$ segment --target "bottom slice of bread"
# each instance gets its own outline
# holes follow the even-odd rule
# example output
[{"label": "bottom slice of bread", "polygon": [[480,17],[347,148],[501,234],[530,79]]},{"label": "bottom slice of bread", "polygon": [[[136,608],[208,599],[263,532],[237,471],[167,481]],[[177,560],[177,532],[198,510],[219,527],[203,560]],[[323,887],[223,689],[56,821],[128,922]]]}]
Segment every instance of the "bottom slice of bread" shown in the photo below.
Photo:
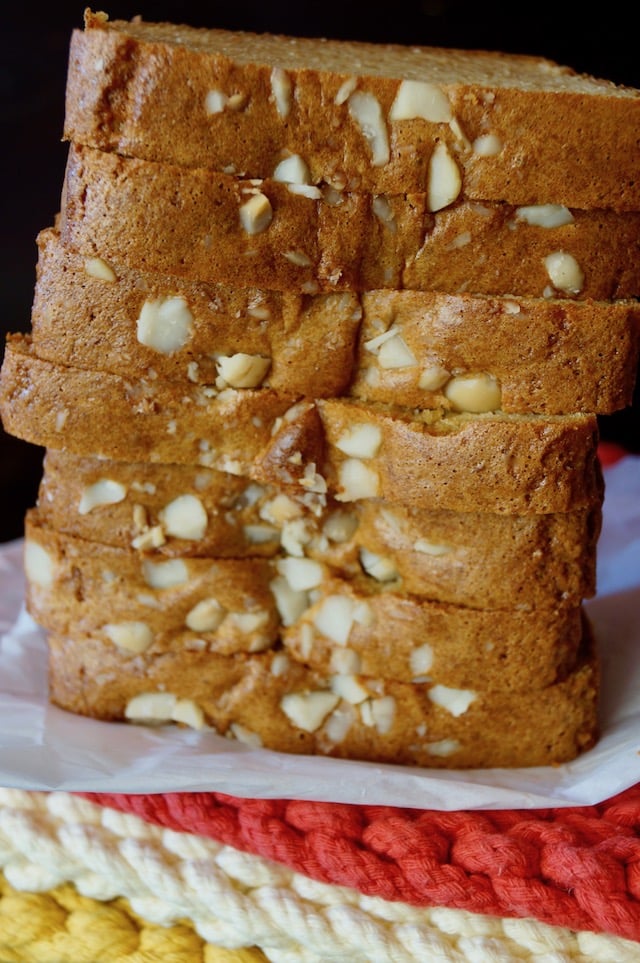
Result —
[{"label": "bottom slice of bread", "polygon": [[594,745],[598,737],[599,666],[592,633],[586,626],[583,651],[574,671],[564,680],[538,691],[481,693],[473,690],[453,690],[443,685],[402,683],[357,676],[327,676],[292,661],[281,651],[223,656],[201,651],[167,652],[157,658],[129,657],[90,636],[48,636],[50,701],[64,710],[104,720],[188,725],[200,729],[212,728],[221,734],[261,748],[292,754],[308,754],[441,769],[534,767],[567,763]]}]

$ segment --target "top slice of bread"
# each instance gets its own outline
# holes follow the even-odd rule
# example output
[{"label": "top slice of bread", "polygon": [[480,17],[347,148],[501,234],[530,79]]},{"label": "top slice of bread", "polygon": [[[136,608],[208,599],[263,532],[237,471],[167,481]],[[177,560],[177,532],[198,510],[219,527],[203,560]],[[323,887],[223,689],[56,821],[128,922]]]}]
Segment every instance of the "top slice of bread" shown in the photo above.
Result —
[{"label": "top slice of bread", "polygon": [[640,136],[640,91],[583,74],[542,57],[477,50],[458,50],[229,31],[141,21],[109,21],[107,14],[86,12],[84,29],[72,33],[67,77],[64,136],[67,140],[144,159],[218,170],[250,177],[271,177],[281,160],[297,154],[306,180],[352,191],[385,192],[437,190],[443,167],[458,167],[462,197],[522,204],[558,203],[577,208],[640,209],[637,146]]}]

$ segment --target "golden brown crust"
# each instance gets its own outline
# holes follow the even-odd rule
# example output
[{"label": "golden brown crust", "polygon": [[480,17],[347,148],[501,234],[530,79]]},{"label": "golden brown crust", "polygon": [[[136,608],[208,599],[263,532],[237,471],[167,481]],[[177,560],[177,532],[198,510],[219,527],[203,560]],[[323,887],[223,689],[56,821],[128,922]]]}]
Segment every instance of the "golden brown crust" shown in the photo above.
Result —
[{"label": "golden brown crust", "polygon": [[[495,53],[441,50],[274,37],[143,23],[105,22],[89,14],[84,30],[72,34],[66,95],[64,137],[105,150],[187,166],[232,167],[250,177],[270,176],[279,160],[288,153],[300,154],[307,163],[312,182],[326,181],[374,192],[424,191],[428,182],[430,157],[436,143],[446,143],[461,171],[465,196],[521,204],[554,202],[576,207],[639,210],[640,196],[634,160],[640,128],[640,100],[635,92],[581,76],[543,59]],[[450,104],[450,121],[434,122],[418,118],[395,121],[388,116],[400,82],[405,76],[435,82]],[[370,146],[349,108],[352,89],[376,97],[389,141],[389,162],[374,166]],[[285,98],[286,117],[278,112],[271,78],[273,65],[281,68],[292,89]],[[209,91],[220,92],[220,111],[208,114],[205,105]],[[364,63],[357,74],[352,65]]]},{"label": "golden brown crust", "polygon": [[[481,204],[459,201],[433,215],[427,209],[427,195],[414,193],[381,197],[354,193],[341,195],[339,202],[293,194],[287,184],[266,180],[256,183],[200,168],[188,169],[135,159],[70,144],[60,216],[62,241],[85,255],[123,262],[131,267],[203,281],[245,285],[249,276],[257,286],[285,291],[408,289],[542,297],[548,293],[571,298],[606,300],[636,297],[640,292],[640,214],[591,209],[572,212],[570,222],[553,227],[539,226],[519,217],[517,207],[499,202]],[[266,198],[273,214],[268,224],[253,234],[241,224],[240,207],[258,193]],[[559,254],[575,261],[569,289],[554,288],[544,259]]]},{"label": "golden brown crust", "polygon": [[428,698],[429,685],[360,678],[367,694],[364,707],[338,700],[319,728],[309,731],[292,722],[282,709],[283,696],[331,692],[327,677],[292,662],[285,666],[280,653],[226,656],[197,652],[172,652],[154,660],[130,659],[89,636],[67,637],[49,636],[49,677],[51,702],[69,711],[106,720],[124,720],[128,703],[136,696],[162,691],[193,702],[203,712],[206,723],[225,733],[279,752],[312,754],[434,768],[467,768],[544,766],[567,762],[594,745],[598,735],[599,665],[589,648],[573,673],[560,683],[530,692],[478,694],[463,714],[457,716]]},{"label": "golden brown crust", "polygon": [[[270,361],[261,385],[314,398],[350,394],[363,400],[403,404],[413,408],[451,407],[452,377],[489,374],[499,385],[498,405],[503,411],[558,413],[573,411],[613,412],[631,403],[640,347],[640,309],[636,301],[599,302],[562,299],[476,296],[438,292],[388,291],[311,295],[203,283],[131,269],[117,262],[95,264],[63,245],[53,227],[39,232],[37,276],[31,320],[33,340],[40,357],[59,363],[145,378],[152,370],[160,379],[215,384],[219,377],[216,356],[244,352]],[[139,318],[149,306],[165,304],[176,297],[188,312],[189,326],[181,340],[168,349],[139,333]],[[395,333],[410,351],[406,363],[385,361],[383,343]],[[434,378],[433,390],[425,378]]]}]

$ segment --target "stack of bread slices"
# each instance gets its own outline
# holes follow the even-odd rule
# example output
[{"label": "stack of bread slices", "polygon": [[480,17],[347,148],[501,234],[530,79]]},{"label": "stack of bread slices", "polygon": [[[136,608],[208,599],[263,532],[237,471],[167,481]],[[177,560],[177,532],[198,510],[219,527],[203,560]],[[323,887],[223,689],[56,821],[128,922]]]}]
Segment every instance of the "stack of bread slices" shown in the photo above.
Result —
[{"label": "stack of bread slices", "polygon": [[69,711],[108,720],[191,725],[272,750],[440,768],[519,767],[564,763],[593,746],[599,736],[599,653],[583,605],[594,594],[604,486],[598,464],[598,418],[630,404],[638,365],[640,270],[640,92],[578,74],[543,58],[260,35],[109,19],[90,10],[71,40],[64,133],[69,152],[59,216],[41,232],[31,332],[9,336],[2,367],[0,412],[7,432],[46,449],[40,493],[24,524],[28,609],[48,635],[50,700]]}]

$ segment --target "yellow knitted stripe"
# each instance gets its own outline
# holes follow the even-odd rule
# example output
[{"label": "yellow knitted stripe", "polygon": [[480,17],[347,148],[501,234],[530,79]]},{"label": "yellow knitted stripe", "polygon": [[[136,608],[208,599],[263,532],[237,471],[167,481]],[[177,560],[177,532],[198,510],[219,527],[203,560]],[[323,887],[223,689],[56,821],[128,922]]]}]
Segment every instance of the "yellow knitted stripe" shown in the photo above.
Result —
[{"label": "yellow knitted stripe", "polygon": [[14,890],[0,873],[0,963],[159,963],[263,963],[267,959],[259,949],[251,948],[232,950],[213,946],[198,936],[188,921],[170,926],[157,925],[144,920],[132,910],[125,898],[104,902],[81,896],[72,884],[63,884],[46,893],[29,893]]}]

